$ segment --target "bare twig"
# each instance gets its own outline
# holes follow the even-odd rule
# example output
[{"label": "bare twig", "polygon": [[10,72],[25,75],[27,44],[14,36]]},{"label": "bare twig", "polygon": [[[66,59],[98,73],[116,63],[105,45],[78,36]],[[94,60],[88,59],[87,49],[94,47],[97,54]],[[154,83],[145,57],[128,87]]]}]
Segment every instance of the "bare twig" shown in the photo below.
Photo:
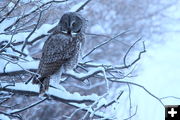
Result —
[{"label": "bare twig", "polygon": [[12,42],[12,40],[14,36],[14,33],[11,37],[10,41],[0,49],[0,54],[3,50],[4,52],[4,49],[8,47]]},{"label": "bare twig", "polygon": [[0,111],[0,114],[3,114],[7,116],[18,118],[20,120],[22,120],[22,117],[18,115],[12,115],[2,111]]},{"label": "bare twig", "polygon": [[37,23],[34,28],[26,38],[23,44],[21,51],[23,52],[23,51],[27,44],[28,40],[35,31],[36,30],[38,25],[39,25],[43,11],[41,11],[39,15],[39,17]]},{"label": "bare twig", "polygon": [[129,94],[128,98],[129,96],[129,107],[130,105],[129,110],[129,115],[131,116],[132,103],[131,98],[131,88],[130,84],[126,84],[128,85]]},{"label": "bare twig", "polygon": [[[113,38],[107,35],[102,34],[90,33],[85,33],[86,35],[93,36],[102,37],[110,39]],[[125,46],[127,46],[128,48],[129,45],[125,43],[124,42],[117,39],[113,39],[116,40]],[[128,29],[127,31],[129,31]]]},{"label": "bare twig", "polygon": [[130,46],[130,47],[123,58],[124,66],[128,66],[126,64],[126,58],[129,53],[131,50],[136,44],[137,43],[142,39],[142,37],[140,38],[136,41],[135,40],[135,44],[134,42],[132,46]]},{"label": "bare twig", "polygon": [[7,17],[8,16],[14,11],[14,10],[20,1],[21,0],[18,0],[15,4],[13,8],[7,13],[3,16],[5,17],[1,19],[0,22],[1,24]]},{"label": "bare twig", "polygon": [[143,89],[150,95],[160,102],[163,106],[165,106],[163,102],[162,102],[160,98],[159,98],[149,91],[143,86],[139,84],[131,82],[126,81],[116,80],[108,79],[111,81],[123,83],[128,84],[134,85],[139,87]]},{"label": "bare twig", "polygon": [[[98,111],[94,113],[94,116],[100,117],[101,120],[114,120],[114,117],[111,116],[104,113],[105,112]],[[90,107],[83,104],[67,103],[69,105],[73,106],[77,108],[79,108],[84,111],[89,111],[89,113],[95,112],[90,108],[88,108]],[[83,120],[83,119],[82,118],[82,120]]]},{"label": "bare twig", "polygon": [[21,51],[17,50],[11,45],[10,46],[10,47],[14,52],[19,53],[19,54],[24,56],[27,57],[27,54],[26,54]]},{"label": "bare twig", "polygon": [[27,17],[36,12],[42,8],[50,4],[55,3],[60,3],[68,1],[66,0],[61,0],[63,1],[58,0],[54,0],[50,1],[46,3],[43,4],[34,10],[27,14],[19,18],[12,24],[3,30],[6,31],[10,29],[15,25],[22,19]]},{"label": "bare twig", "polygon": [[97,107],[93,110],[96,111],[100,110],[99,109],[103,107],[107,107],[111,105],[117,101],[122,95],[124,92],[125,91],[121,91],[117,96],[107,103],[105,104],[100,104],[102,105]]},{"label": "bare twig", "polygon": [[131,116],[123,120],[129,120],[130,119],[134,116],[135,116],[137,112],[138,106],[136,106],[136,108],[135,113]]},{"label": "bare twig", "polygon": [[32,104],[21,109],[17,109],[16,111],[16,109],[9,112],[9,114],[16,114],[20,112],[24,111],[37,105],[45,101],[46,99],[47,101],[47,97],[45,97],[45,98],[39,101]]},{"label": "bare twig", "polygon": [[161,100],[169,98],[177,99],[180,100],[180,97],[171,96],[168,96],[160,98]]},{"label": "bare twig", "polygon": [[104,42],[100,44],[95,47],[82,57],[82,59],[83,59],[92,53],[92,52],[106,44],[120,36],[121,36],[127,32],[126,30],[125,32],[123,32],[108,40],[107,40]]},{"label": "bare twig", "polygon": [[83,74],[79,75],[81,74],[72,73],[68,73],[70,72],[63,73],[63,75],[71,77],[81,81],[83,81],[101,72],[103,72],[103,68],[99,68],[95,69],[89,72],[90,73]]},{"label": "bare twig", "polygon": [[3,73],[6,73],[6,68],[9,63],[9,60],[5,65],[3,69]]},{"label": "bare twig", "polygon": [[[35,38],[31,41],[27,41],[27,43],[25,44],[30,45],[31,45],[35,42],[49,35],[50,34],[43,34]],[[17,46],[23,44],[25,42],[21,41],[20,42],[12,43],[13,46]]]},{"label": "bare twig", "polygon": [[75,12],[78,12],[84,9],[84,7],[92,0],[87,0],[83,5],[78,8]]}]

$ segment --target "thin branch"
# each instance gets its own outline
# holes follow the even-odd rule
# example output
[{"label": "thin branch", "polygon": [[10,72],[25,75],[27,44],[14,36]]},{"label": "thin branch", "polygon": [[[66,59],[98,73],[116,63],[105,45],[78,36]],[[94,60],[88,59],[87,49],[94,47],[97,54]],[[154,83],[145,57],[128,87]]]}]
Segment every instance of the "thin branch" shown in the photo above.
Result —
[{"label": "thin branch", "polygon": [[75,83],[73,84],[67,84],[67,87],[71,86],[72,88],[72,86],[75,87],[85,90],[90,90],[96,88],[105,84],[105,81],[102,81],[98,82],[92,85],[88,86],[87,85],[85,86],[80,85]]},{"label": "thin branch", "polygon": [[[85,35],[95,36],[99,37],[103,37],[106,38],[111,39],[111,37],[107,35],[94,33],[85,33]],[[117,39],[113,39],[116,40],[117,40],[117,41],[122,43],[123,45],[128,46],[130,46],[128,44],[124,43],[124,42]],[[129,31],[131,30],[127,30],[127,32]]]},{"label": "thin branch", "polygon": [[83,5],[78,8],[75,12],[78,12],[84,9],[84,7],[92,0],[87,0]]},{"label": "thin branch", "polygon": [[82,104],[73,103],[69,103],[69,102],[66,104],[73,106],[77,108],[82,108],[80,109],[87,112],[88,111],[90,113],[94,113],[94,116],[100,117],[101,120],[104,120],[102,119],[107,120],[114,120],[114,117],[111,116],[103,112],[99,111],[94,112],[91,107],[90,107],[86,105],[81,103]]},{"label": "thin branch", "polygon": [[107,107],[111,105],[117,101],[122,95],[124,92],[125,91],[121,91],[118,96],[112,99],[112,100],[105,104],[100,104],[102,105],[94,109],[96,110],[93,111],[96,111],[103,107]]},{"label": "thin branch", "polygon": [[180,100],[180,97],[171,96],[168,96],[160,98],[161,100],[169,98],[172,98]]},{"label": "thin branch", "polygon": [[15,52],[26,57],[28,56],[28,55],[20,51],[15,49],[14,47],[10,45],[10,48]]},{"label": "thin branch", "polygon": [[38,25],[39,25],[43,11],[41,11],[39,15],[39,17],[37,23],[34,28],[26,38],[23,44],[21,51],[23,52],[23,51],[27,44],[28,40],[35,31],[36,30]]},{"label": "thin branch", "polygon": [[0,49],[0,54],[3,50],[4,52],[4,49],[8,47],[12,42],[12,40],[14,36],[14,33],[11,37],[10,41]]},{"label": "thin branch", "polygon": [[17,119],[22,120],[22,117],[18,115],[12,115],[2,111],[0,111],[0,114],[3,114],[7,116],[19,118]]},{"label": "thin branch", "polygon": [[92,52],[106,44],[120,36],[121,36],[127,32],[126,30],[125,32],[123,32],[108,40],[107,40],[104,42],[100,44],[95,47],[90,51],[81,58],[83,59],[92,53]]},{"label": "thin branch", "polygon": [[6,68],[9,63],[9,61],[8,61],[3,68],[3,73],[6,73]]},{"label": "thin branch", "polygon": [[98,68],[93,70],[85,74],[81,73],[83,74],[70,73],[70,72],[63,73],[63,75],[71,77],[78,80],[83,81],[101,72],[103,72],[103,68],[99,68],[101,67]]},{"label": "thin branch", "polygon": [[16,114],[20,112],[24,111],[33,107],[45,101],[46,99],[47,101],[47,97],[45,97],[45,98],[39,101],[32,104],[21,109],[17,109],[16,111],[16,109],[9,112],[9,114]]},{"label": "thin branch", "polygon": [[140,52],[137,59],[136,59],[130,64],[127,66],[132,66],[133,65],[138,61],[140,60],[142,54],[146,52],[145,44],[143,40],[143,51]]},{"label": "thin branch", "polygon": [[129,114],[131,117],[131,110],[132,106],[131,95],[131,91],[130,84],[126,84],[128,85],[129,94],[128,98],[129,96],[129,107],[130,105],[129,110]]},{"label": "thin branch", "polygon": [[[7,101],[15,95],[14,93],[7,92],[10,94],[7,94],[12,96],[9,98],[7,98],[1,101],[0,104],[1,105]],[[2,94],[1,93],[1,95],[2,95]]]},{"label": "thin branch", "polygon": [[18,0],[12,9],[5,15],[4,14],[4,18],[0,20],[0,23],[2,23],[7,17],[8,16],[12,13],[20,1],[21,0]]},{"label": "thin branch", "polygon": [[57,0],[54,0],[50,1],[46,3],[43,4],[34,10],[29,13],[25,15],[20,18],[19,18],[12,24],[3,30],[6,31],[10,29],[15,25],[22,19],[27,17],[39,10],[47,5],[54,3],[60,3],[65,2],[68,0],[63,0],[61,1]]},{"label": "thin branch", "polygon": [[84,120],[87,116],[90,112],[91,113],[90,116],[91,119],[93,117],[95,112],[97,112],[92,108],[95,106],[99,103],[100,103],[101,100],[106,97],[109,93],[106,93],[102,95],[95,101],[93,101],[95,102],[88,106],[88,108],[89,108],[86,112],[82,119]]},{"label": "thin branch", "polygon": [[126,81],[116,80],[108,79],[111,81],[123,83],[128,84],[134,85],[139,87],[145,90],[145,92],[146,92],[157,100],[164,106],[165,106],[163,102],[162,102],[160,98],[159,98],[149,91],[143,86],[139,84],[131,82]]},{"label": "thin branch", "polygon": [[[27,41],[27,43],[25,44],[30,45],[31,45],[35,42],[49,35],[50,34],[43,34],[35,38],[31,41]],[[23,44],[25,42],[21,41],[20,42],[12,43],[13,46],[17,46]]]},{"label": "thin branch", "polygon": [[123,58],[124,65],[127,66],[126,63],[126,58],[129,53],[134,46],[143,38],[141,37],[136,41],[134,42],[136,43],[132,43],[134,44],[130,46],[130,47]]},{"label": "thin branch", "polygon": [[128,120],[135,116],[137,112],[138,106],[136,106],[136,108],[135,113],[131,116],[125,119],[122,120]]}]

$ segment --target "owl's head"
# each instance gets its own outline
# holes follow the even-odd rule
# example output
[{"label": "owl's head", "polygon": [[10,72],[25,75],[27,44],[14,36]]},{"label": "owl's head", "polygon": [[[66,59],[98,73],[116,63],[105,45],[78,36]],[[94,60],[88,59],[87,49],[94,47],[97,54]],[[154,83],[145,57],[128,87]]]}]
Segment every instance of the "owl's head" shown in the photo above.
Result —
[{"label": "owl's head", "polygon": [[83,29],[84,25],[84,18],[81,17],[78,13],[74,12],[70,12],[65,14],[61,17],[59,24],[61,27],[61,32],[70,34],[74,33],[78,33],[82,32],[84,28]]}]

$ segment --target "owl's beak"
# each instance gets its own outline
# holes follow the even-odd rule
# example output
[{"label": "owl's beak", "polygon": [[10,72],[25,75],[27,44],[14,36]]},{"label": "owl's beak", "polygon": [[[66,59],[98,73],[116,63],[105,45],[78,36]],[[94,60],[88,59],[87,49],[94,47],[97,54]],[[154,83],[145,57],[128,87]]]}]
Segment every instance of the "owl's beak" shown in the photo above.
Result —
[{"label": "owl's beak", "polygon": [[68,29],[67,33],[70,34],[71,34],[71,29]]},{"label": "owl's beak", "polygon": [[70,34],[71,34],[72,25],[70,24],[68,28],[68,29],[67,33]]},{"label": "owl's beak", "polygon": [[69,25],[71,31],[73,29],[73,25],[75,21],[72,21]]}]

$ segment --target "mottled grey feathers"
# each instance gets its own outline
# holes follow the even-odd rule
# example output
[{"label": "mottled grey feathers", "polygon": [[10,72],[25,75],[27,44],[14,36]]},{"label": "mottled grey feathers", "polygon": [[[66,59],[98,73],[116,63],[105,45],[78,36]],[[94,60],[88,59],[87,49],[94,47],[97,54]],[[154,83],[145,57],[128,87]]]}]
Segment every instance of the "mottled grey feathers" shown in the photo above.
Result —
[{"label": "mottled grey feathers", "polygon": [[[40,61],[38,70],[37,72],[40,76],[39,78],[35,77],[33,81],[34,84],[40,84],[40,92],[43,92],[48,89],[50,76],[56,73],[62,66],[66,69],[73,69],[76,65],[78,61],[79,54],[81,50],[81,46],[84,42],[84,33],[83,35],[84,29],[84,25],[85,21],[84,20],[78,13],[72,12],[71,13],[67,13],[63,15],[59,23],[55,28],[51,30],[51,34],[44,44],[43,49],[42,57]],[[77,33],[74,36],[73,33]]]}]

